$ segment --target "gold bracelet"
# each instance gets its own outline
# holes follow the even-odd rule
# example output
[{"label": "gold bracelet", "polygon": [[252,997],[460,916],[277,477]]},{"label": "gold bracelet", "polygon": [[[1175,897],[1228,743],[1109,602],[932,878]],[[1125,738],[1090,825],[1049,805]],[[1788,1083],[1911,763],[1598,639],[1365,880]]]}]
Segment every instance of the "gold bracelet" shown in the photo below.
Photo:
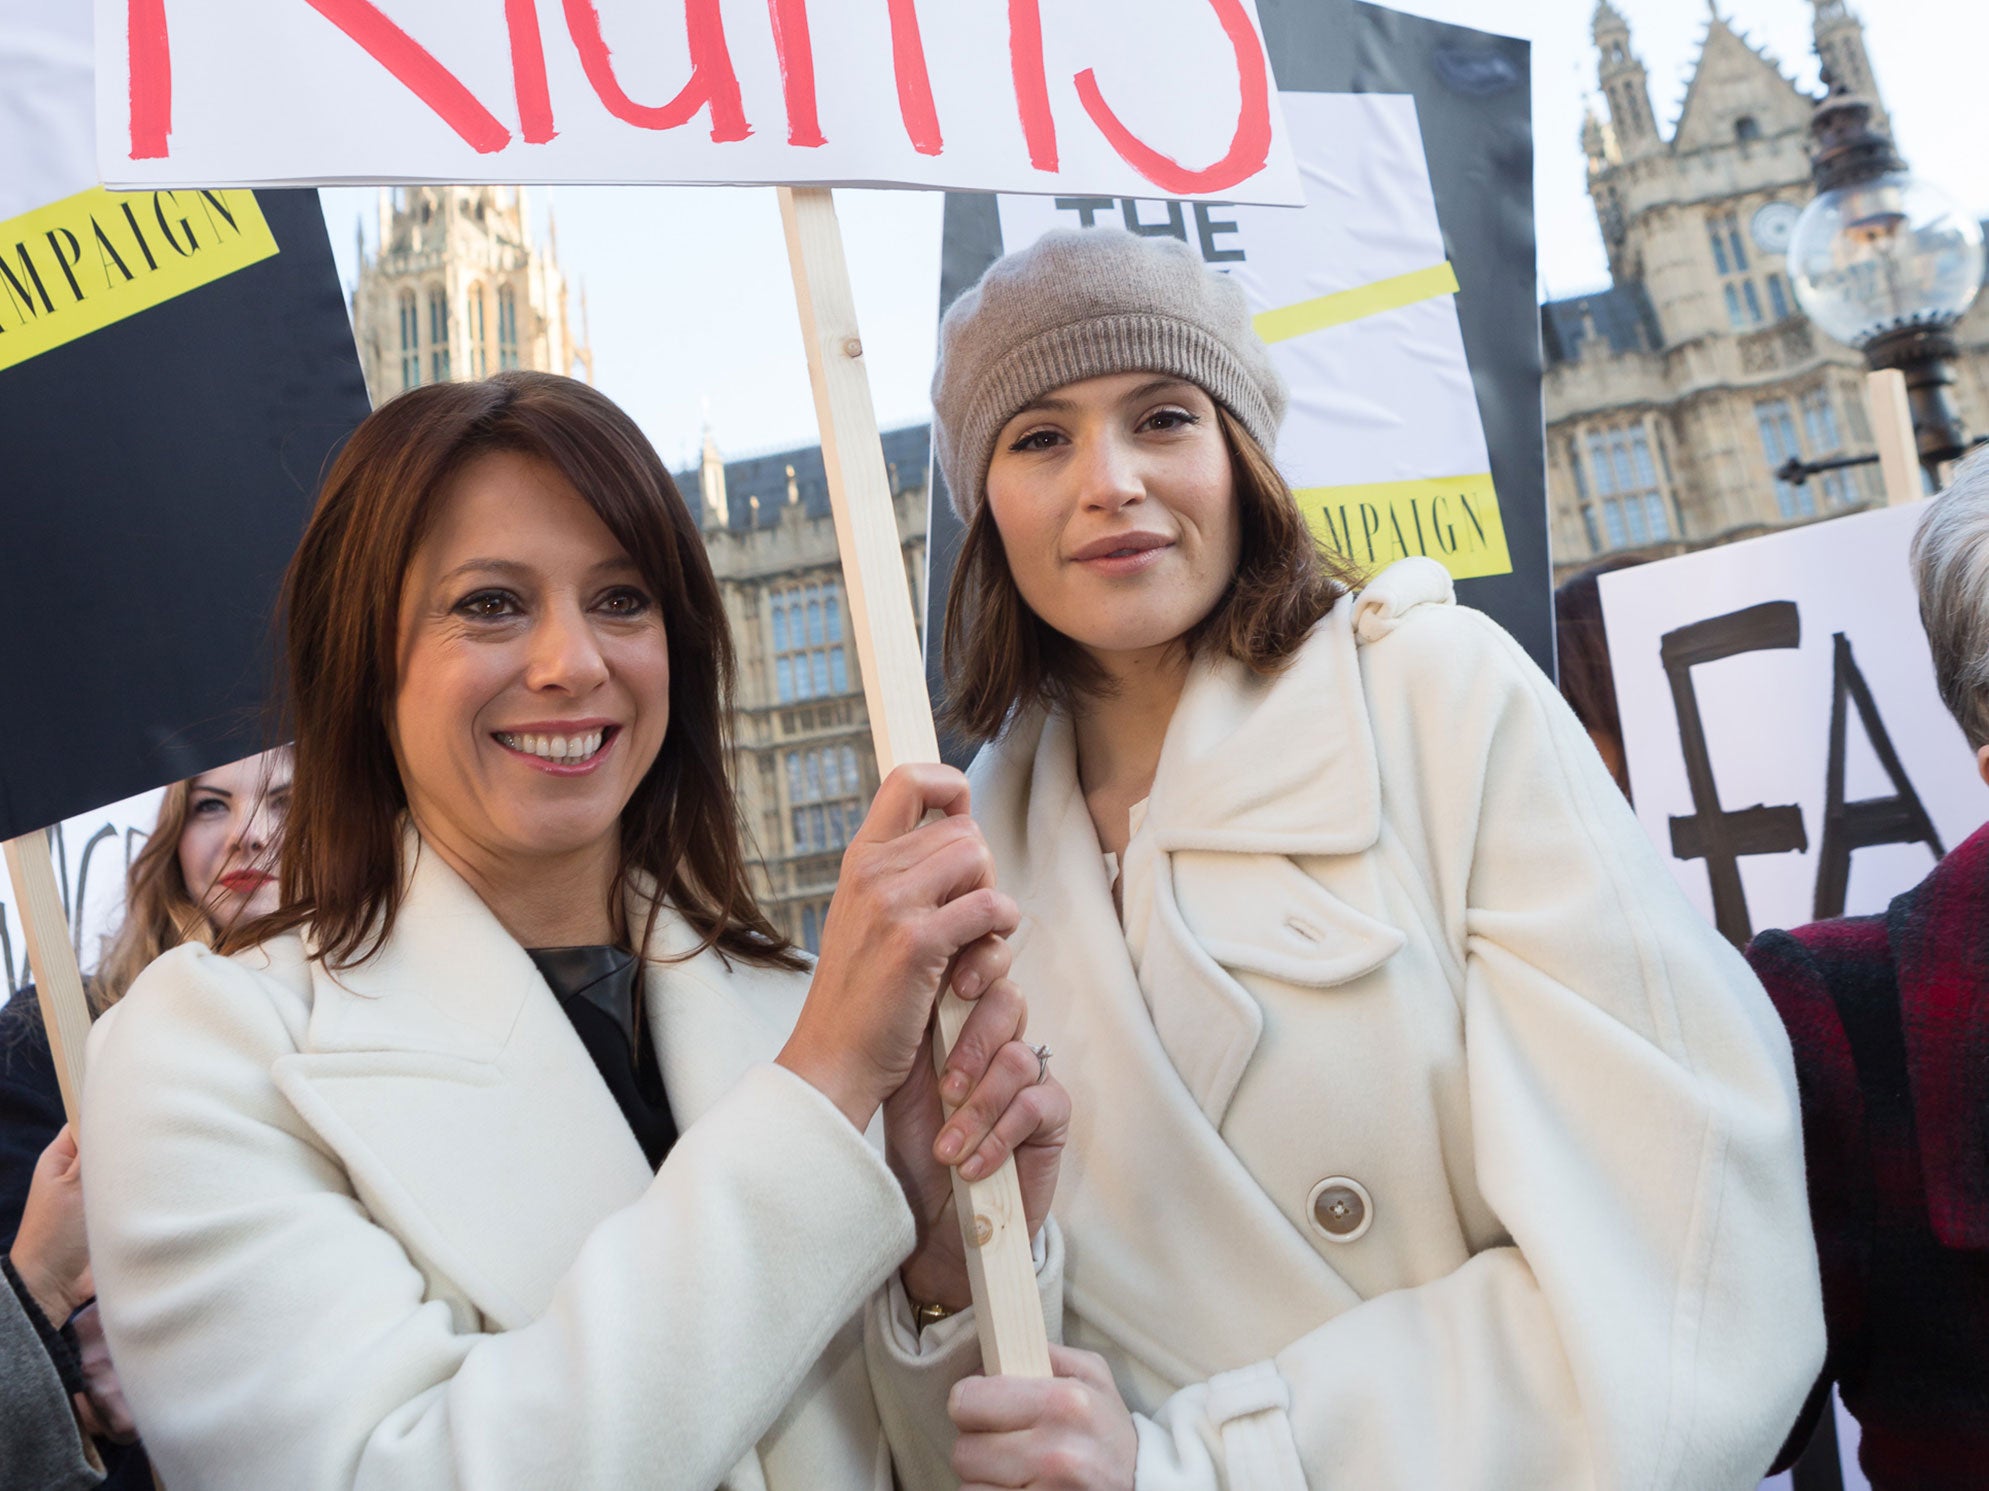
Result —
[{"label": "gold bracelet", "polygon": [[928,1327],[948,1318],[957,1313],[954,1309],[941,1303],[912,1303],[912,1315],[917,1333],[921,1333]]}]

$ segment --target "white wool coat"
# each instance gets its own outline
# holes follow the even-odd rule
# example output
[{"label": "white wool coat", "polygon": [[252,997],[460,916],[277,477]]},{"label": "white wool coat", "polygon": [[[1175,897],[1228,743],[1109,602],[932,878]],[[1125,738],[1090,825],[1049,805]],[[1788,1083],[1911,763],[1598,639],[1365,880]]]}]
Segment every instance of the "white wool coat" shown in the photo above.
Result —
[{"label": "white wool coat", "polygon": [[[878,1154],[819,1091],[771,1062],[799,1009],[807,976],[725,963],[711,952],[647,968],[643,997],[681,1139],[656,1174],[537,968],[471,890],[432,850],[421,851],[389,941],[362,966],[328,974],[292,935],[231,959],[186,946],[154,963],[93,1033],[83,1119],[86,1201],[105,1330],[136,1420],[164,1483],[174,1491],[513,1488],[891,1491],[888,1461],[863,1365],[857,1309],[914,1242],[908,1205]],[[660,959],[696,945],[683,919],[665,909],[647,952]],[[633,899],[630,925],[643,926],[648,904]]]},{"label": "white wool coat", "polygon": [[[1071,722],[1038,713],[1017,722],[973,767],[974,804],[1005,885],[1024,909],[1013,973],[1075,1105],[1055,1209],[1062,1227],[1062,1339],[1104,1355],[1137,1422],[1137,1491],[1390,1491],[1752,1487],[1772,1460],[1821,1365],[1824,1343],[1790,1051],[1770,1004],[1742,961],[1683,900],[1554,688],[1495,624],[1452,605],[1448,577],[1428,560],[1395,565],[1323,618],[1287,672],[1266,680],[1227,660],[1198,662],[1170,725],[1146,811],[1123,860],[1123,930],[1077,778]],[[868,1349],[884,1418],[908,1486],[950,1486],[945,1388],[972,1365],[971,1322],[951,1321],[914,1335],[896,1290],[868,1311]],[[1342,1239],[1315,1220],[1312,1196],[1327,1181],[1365,1191],[1366,1228]]]}]

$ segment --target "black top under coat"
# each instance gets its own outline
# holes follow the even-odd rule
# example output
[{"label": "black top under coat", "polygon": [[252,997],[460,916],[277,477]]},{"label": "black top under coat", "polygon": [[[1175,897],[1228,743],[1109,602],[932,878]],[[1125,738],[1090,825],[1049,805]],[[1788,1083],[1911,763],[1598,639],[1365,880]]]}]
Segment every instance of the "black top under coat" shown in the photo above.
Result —
[{"label": "black top under coat", "polygon": [[641,962],[631,951],[612,946],[594,945],[527,950],[566,1014],[653,1168],[659,1167],[677,1137],[653,1042],[646,1038],[643,1021]]}]

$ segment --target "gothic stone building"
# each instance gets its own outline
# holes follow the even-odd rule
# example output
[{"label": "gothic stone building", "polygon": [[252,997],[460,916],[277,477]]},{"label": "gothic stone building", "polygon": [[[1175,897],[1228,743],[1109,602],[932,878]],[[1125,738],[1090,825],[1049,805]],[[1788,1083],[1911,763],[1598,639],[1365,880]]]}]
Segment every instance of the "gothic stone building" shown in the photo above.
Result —
[{"label": "gothic stone building", "polygon": [[360,275],[352,297],[352,320],[369,391],[376,405],[409,387],[456,378],[480,378],[504,368],[527,368],[592,378],[591,356],[569,315],[567,284],[557,259],[556,228],[543,248],[533,242],[528,204],[522,187],[422,186],[381,191],[377,253],[368,256],[362,237]]},{"label": "gothic stone building", "polygon": [[[815,951],[845,847],[867,810],[879,781],[820,448],[812,446],[723,463],[708,432],[701,467],[676,479],[698,511],[738,652],[739,676],[734,722],[734,774],[761,901],[792,940]],[[923,634],[928,428],[922,425],[884,433],[883,448],[915,617]]]},{"label": "gothic stone building", "polygon": [[[1591,113],[1583,132],[1590,191],[1608,255],[1611,288],[1548,303],[1542,307],[1551,535],[1558,579],[1619,551],[1657,557],[1883,501],[1876,466],[1852,467],[1791,486],[1772,475],[1793,454],[1808,459],[1872,452],[1861,355],[1815,330],[1796,305],[1783,259],[1793,221],[1811,196],[1808,128],[1815,104],[1717,12],[1712,16],[1680,116],[1667,137],[1657,123],[1629,25],[1607,0],[1593,18],[1606,119]],[[1843,0],[1812,0],[1815,45],[1832,76],[1885,112],[1859,20]],[[1965,424],[1974,434],[1989,430],[1989,296],[1957,328],[1964,354],[1955,396]]]}]

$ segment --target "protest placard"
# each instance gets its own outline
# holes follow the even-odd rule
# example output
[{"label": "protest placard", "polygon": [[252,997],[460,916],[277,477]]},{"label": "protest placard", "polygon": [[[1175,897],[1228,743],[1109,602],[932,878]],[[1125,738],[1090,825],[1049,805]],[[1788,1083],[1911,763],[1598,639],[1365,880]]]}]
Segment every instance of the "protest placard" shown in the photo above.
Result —
[{"label": "protest placard", "polygon": [[0,221],[0,404],[7,412],[8,474],[0,500],[9,541],[0,551],[0,627],[19,640],[0,668],[10,698],[34,703],[13,713],[0,744],[0,837],[11,837],[247,754],[262,745],[271,619],[277,584],[302,529],[323,461],[369,407],[315,192],[173,191],[115,194],[89,188]]},{"label": "protest placard", "polygon": [[[66,913],[70,945],[83,972],[96,968],[107,941],[123,922],[126,871],[150,834],[157,818],[162,793],[155,789],[69,818],[50,829],[50,851]],[[0,1004],[32,981],[21,919],[12,893],[0,895]]]},{"label": "protest placard", "polygon": [[286,0],[246,7],[228,0],[97,0],[101,171],[111,185],[326,183],[342,180],[874,183],[981,190],[1142,192],[1294,203],[1299,197],[1251,0],[1095,0],[1083,5],[923,5],[907,0],[830,7],[801,0],[564,0]]},{"label": "protest placard", "polygon": [[1924,508],[1917,504],[1846,517],[1603,576],[1599,585],[1637,814],[1688,896],[1736,944],[1758,931],[1843,914],[1872,914],[1925,877],[1938,858],[1989,818],[1989,802],[1964,735],[1940,701],[1908,571],[1907,547]]}]

